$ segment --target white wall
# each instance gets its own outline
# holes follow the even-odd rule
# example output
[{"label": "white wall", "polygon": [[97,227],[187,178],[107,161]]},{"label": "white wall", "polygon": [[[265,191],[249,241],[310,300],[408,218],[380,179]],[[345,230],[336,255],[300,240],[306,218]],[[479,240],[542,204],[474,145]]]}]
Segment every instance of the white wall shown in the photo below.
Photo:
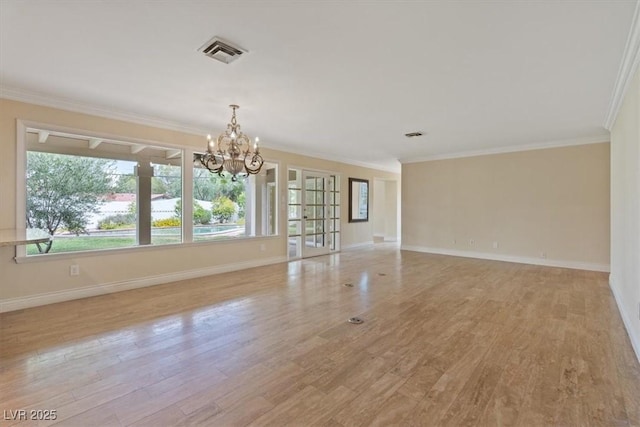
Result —
[{"label": "white wall", "polygon": [[403,249],[491,259],[603,271],[609,271],[610,220],[609,143],[593,144],[403,164],[402,169],[402,245]]},{"label": "white wall", "polygon": [[384,230],[385,230],[384,235],[386,241],[397,241],[399,234],[399,209],[400,203],[398,191],[398,182],[396,181],[387,180],[385,183],[385,205],[384,209],[385,213]]},{"label": "white wall", "polygon": [[627,91],[626,95],[611,132],[611,270],[610,283],[636,353],[640,361],[640,71],[637,71]]},{"label": "white wall", "polygon": [[385,241],[398,241],[400,227],[398,214],[401,202],[399,198],[398,189],[398,181],[392,180],[375,179],[373,185],[373,205],[372,215],[374,236],[381,238]]},{"label": "white wall", "polygon": [[376,179],[373,181],[372,204],[372,208],[371,217],[373,221],[373,232],[376,237],[385,237],[385,209],[386,199],[385,190],[386,186],[384,180]]},{"label": "white wall", "polygon": [[[217,242],[203,242],[162,247],[122,249],[98,254],[85,253],[55,254],[19,264],[14,261],[15,247],[0,247],[0,311],[8,311],[38,305],[182,279],[287,260],[286,175],[289,167],[332,172],[341,175],[341,212],[340,237],[342,248],[371,243],[374,239],[372,222],[348,223],[348,177],[356,177],[372,181],[377,177],[387,180],[400,180],[398,174],[327,160],[273,150],[266,145],[261,151],[266,160],[279,163],[279,236]],[[204,149],[205,141],[204,136],[191,134],[4,99],[0,99],[0,229],[16,228],[16,206],[20,198],[17,188],[17,119],[76,130],[81,134],[108,135],[116,139],[135,139],[196,149]],[[80,264],[80,276],[69,277],[70,264]]]}]

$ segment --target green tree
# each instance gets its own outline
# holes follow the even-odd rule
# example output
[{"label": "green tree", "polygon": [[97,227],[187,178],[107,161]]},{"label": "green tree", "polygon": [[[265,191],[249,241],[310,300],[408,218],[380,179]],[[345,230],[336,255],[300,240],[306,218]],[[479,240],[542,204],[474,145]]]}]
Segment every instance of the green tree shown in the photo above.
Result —
[{"label": "green tree", "polygon": [[194,168],[194,183],[193,190],[194,198],[198,200],[211,200],[220,196],[224,196],[230,199],[234,202],[239,203],[239,199],[245,192],[245,184],[244,180],[234,182],[229,178],[216,175],[211,173],[205,169],[199,168]]},{"label": "green tree", "polygon": [[238,206],[238,216],[239,218],[243,218],[245,217],[246,199],[246,193],[243,191],[238,197],[237,201],[236,202]]},{"label": "green tree", "polygon": [[195,223],[205,225],[210,224],[212,217],[212,212],[206,209],[195,202],[194,207],[193,215]]},{"label": "green tree", "polygon": [[[181,172],[179,167],[167,165],[155,165],[154,170],[155,176],[151,178],[152,194],[166,194],[170,197],[180,197],[182,189],[181,186]],[[120,175],[113,190],[117,193],[137,193],[137,178],[133,175]]]},{"label": "green tree", "polygon": [[137,193],[137,188],[136,177],[132,175],[119,175],[116,183],[114,189],[114,193]]},{"label": "green tree", "polygon": [[[194,200],[193,207],[193,223],[205,225],[210,223],[212,215],[212,212],[207,210]],[[175,215],[176,218],[181,219],[182,215],[182,198],[176,202],[174,209]]]},{"label": "green tree", "polygon": [[182,196],[182,174],[180,166],[166,165],[160,165],[156,164],[154,167],[154,176],[152,179],[152,192],[158,194],[165,194],[170,198],[177,198]]},{"label": "green tree", "polygon": [[212,211],[213,216],[215,217],[222,223],[229,221],[235,212],[236,208],[234,202],[229,198],[225,196],[221,196],[213,200]]},{"label": "green tree", "polygon": [[233,181],[229,178],[216,176],[216,180],[218,184],[220,193],[228,198],[232,201],[238,203],[240,196],[245,193],[245,184],[244,179],[237,181]]},{"label": "green tree", "polygon": [[151,179],[152,193],[155,194],[166,194],[170,197],[176,197],[172,195],[169,195],[169,189],[166,184],[165,180],[156,177],[152,177]]},{"label": "green tree", "polygon": [[[88,215],[96,210],[102,202],[102,197],[112,190],[111,181],[111,176],[114,172],[115,162],[109,160],[47,153],[27,152],[27,161],[26,185],[27,189],[26,220],[29,227],[47,230],[52,236],[61,226],[77,234],[85,232],[88,221]],[[37,244],[40,253],[48,253],[52,247],[53,239],[46,244]]]},{"label": "green tree", "polygon": [[199,168],[194,168],[193,195],[194,199],[206,201],[213,200],[217,196],[218,186],[216,183],[215,176],[207,170]]}]

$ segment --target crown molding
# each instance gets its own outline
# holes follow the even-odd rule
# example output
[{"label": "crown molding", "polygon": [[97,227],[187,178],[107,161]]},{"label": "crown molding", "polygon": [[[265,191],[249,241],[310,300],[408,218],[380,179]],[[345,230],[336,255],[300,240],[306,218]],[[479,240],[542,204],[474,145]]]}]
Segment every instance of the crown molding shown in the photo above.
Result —
[{"label": "crown molding", "polygon": [[632,79],[638,69],[640,62],[640,0],[638,0],[636,4],[631,27],[627,40],[616,80],[605,120],[603,126],[610,131],[614,124],[624,99],[624,97]]},{"label": "crown molding", "polygon": [[265,148],[284,152],[294,154],[325,160],[367,168],[382,171],[398,174],[401,172],[401,166],[399,162],[396,166],[389,166],[353,160],[333,155],[305,150],[297,149],[282,145],[274,144],[270,143]]},{"label": "crown molding", "polygon": [[195,127],[182,125],[178,123],[155,117],[132,113],[79,102],[74,100],[49,95],[0,85],[0,98],[17,101],[49,107],[111,119],[123,121],[159,128],[175,131],[199,135],[207,134],[208,130]]},{"label": "crown molding", "polygon": [[402,164],[428,161],[460,158],[509,153],[542,149],[566,147],[571,146],[610,142],[609,136],[592,136],[582,138],[559,140],[522,145],[473,150],[459,152],[439,154],[412,158],[399,159]]},{"label": "crown molding", "polygon": [[[67,99],[0,85],[0,98],[60,109],[80,113],[93,115],[105,118],[124,121],[164,129],[198,135],[205,135],[209,133],[208,129],[186,126],[177,123],[154,117],[130,113],[118,110],[109,109]],[[400,173],[400,163],[396,166],[388,166],[346,159],[342,157],[277,145],[270,142],[265,148],[326,160],[394,173]]]}]

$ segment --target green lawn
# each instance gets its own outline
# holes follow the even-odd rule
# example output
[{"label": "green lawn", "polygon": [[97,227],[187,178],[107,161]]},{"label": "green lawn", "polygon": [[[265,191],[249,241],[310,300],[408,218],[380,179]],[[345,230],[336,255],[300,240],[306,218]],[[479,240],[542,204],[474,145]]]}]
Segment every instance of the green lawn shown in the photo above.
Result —
[{"label": "green lawn", "polygon": [[228,235],[224,235],[204,236],[200,236],[194,235],[193,240],[194,242],[205,241],[226,240],[232,239],[238,237],[244,237],[244,233],[239,233],[241,234]]},{"label": "green lawn", "polygon": [[[120,248],[136,246],[136,241],[135,236],[78,236],[74,237],[54,238],[53,244],[49,253],[59,253],[85,251],[107,249]],[[157,245],[177,243],[181,243],[181,236],[177,234],[175,235],[164,235],[156,236],[152,235],[152,244]],[[217,240],[226,240],[231,238],[243,236],[244,232],[237,235],[198,236],[194,236],[194,241]],[[27,255],[35,255],[39,254],[38,250],[36,245],[27,245]]]},{"label": "green lawn", "polygon": [[[55,239],[49,253],[73,252],[127,247],[136,246],[136,241],[135,236],[123,236],[119,237],[99,236],[80,236],[76,237],[68,237]],[[158,244],[181,243],[181,237],[179,234],[174,236],[152,236],[152,244]],[[39,253],[36,245],[27,245],[27,255],[34,255]]]}]

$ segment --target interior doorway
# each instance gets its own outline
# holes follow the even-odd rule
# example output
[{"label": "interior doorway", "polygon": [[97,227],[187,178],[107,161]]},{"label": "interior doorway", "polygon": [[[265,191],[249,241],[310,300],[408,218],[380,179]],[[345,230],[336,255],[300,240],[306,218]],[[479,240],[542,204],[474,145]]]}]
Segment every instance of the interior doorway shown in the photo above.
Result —
[{"label": "interior doorway", "polygon": [[400,206],[398,186],[398,181],[392,180],[387,180],[375,178],[373,181],[373,201],[372,206],[373,216],[373,234],[374,242],[398,242],[400,234]]}]

